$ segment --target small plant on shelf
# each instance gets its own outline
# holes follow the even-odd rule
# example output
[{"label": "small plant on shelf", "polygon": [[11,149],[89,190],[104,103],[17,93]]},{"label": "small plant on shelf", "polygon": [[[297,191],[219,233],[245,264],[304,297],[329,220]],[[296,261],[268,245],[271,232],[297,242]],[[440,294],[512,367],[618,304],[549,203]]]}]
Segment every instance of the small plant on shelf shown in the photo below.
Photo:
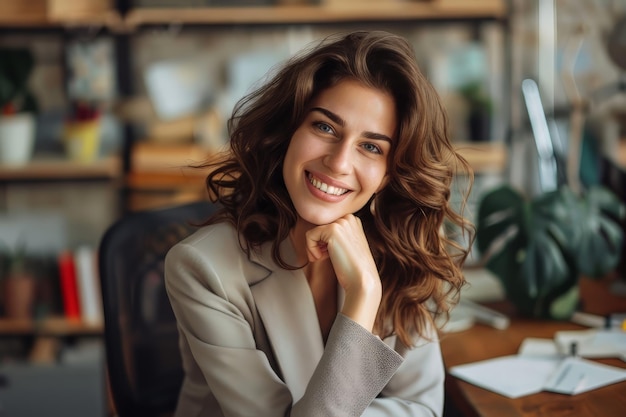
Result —
[{"label": "small plant on shelf", "polygon": [[28,161],[31,157],[33,150],[35,131],[35,114],[38,109],[37,102],[28,85],[34,66],[34,59],[30,50],[26,48],[0,48],[0,163],[15,164],[22,164]]},{"label": "small plant on shelf", "polygon": [[0,114],[8,116],[24,112],[36,113],[38,107],[34,96],[30,90],[28,84],[31,75],[34,68],[34,59],[32,53],[27,48],[0,48]]},{"label": "small plant on shelf", "polygon": [[471,81],[459,88],[459,93],[466,103],[468,107],[468,117],[467,122],[469,137],[471,141],[489,141],[491,136],[490,127],[493,110],[493,103],[490,97],[485,91],[481,82],[477,81]]},{"label": "small plant on shelf", "polygon": [[30,270],[28,254],[24,242],[19,242],[14,249],[2,242],[0,246],[0,275],[2,287],[2,303],[5,316],[11,318],[24,319],[32,317],[36,286],[35,274]]}]

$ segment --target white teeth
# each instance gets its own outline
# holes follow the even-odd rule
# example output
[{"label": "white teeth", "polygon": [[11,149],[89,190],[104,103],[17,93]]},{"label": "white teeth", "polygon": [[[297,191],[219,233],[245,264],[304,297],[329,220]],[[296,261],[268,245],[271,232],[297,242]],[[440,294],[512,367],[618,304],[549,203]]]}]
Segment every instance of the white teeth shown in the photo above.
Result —
[{"label": "white teeth", "polygon": [[346,193],[348,190],[346,189],[335,187],[322,182],[316,178],[309,174],[309,180],[312,185],[316,188],[325,193],[338,196]]}]

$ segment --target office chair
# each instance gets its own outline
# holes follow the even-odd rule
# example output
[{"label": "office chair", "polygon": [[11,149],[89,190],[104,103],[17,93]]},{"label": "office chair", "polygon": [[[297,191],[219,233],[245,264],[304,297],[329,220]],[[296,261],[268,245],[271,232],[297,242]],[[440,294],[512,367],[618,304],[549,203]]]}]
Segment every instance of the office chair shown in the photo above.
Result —
[{"label": "office chair", "polygon": [[179,350],[176,322],[164,287],[163,272],[163,260],[168,250],[177,242],[190,234],[197,228],[197,224],[207,219],[217,207],[209,202],[196,202],[178,206],[138,212],[125,216],[109,227],[102,238],[99,247],[99,263],[105,327],[104,334],[108,376],[114,404],[119,417],[152,417],[169,415],[174,411],[183,377],[183,373]]}]

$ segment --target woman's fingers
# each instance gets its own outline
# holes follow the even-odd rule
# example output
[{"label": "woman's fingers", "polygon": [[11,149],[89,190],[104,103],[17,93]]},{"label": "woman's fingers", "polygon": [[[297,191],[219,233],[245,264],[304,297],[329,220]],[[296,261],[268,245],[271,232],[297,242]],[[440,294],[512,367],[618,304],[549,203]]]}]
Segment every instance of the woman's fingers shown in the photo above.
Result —
[{"label": "woman's fingers", "polygon": [[306,246],[307,244],[307,254],[309,262],[313,262],[318,261],[324,259],[328,257],[327,243],[326,242],[310,239],[307,236]]},{"label": "woman's fingers", "polygon": [[373,285],[366,280],[379,280],[377,271],[360,219],[351,214],[345,216],[330,224],[316,227],[308,231],[306,237],[307,250],[310,261],[314,262],[330,257],[334,269],[340,284],[347,290],[356,286]]},{"label": "woman's fingers", "polygon": [[371,331],[375,321],[382,294],[382,287],[378,271],[369,247],[360,219],[352,215],[347,215],[330,224],[316,227],[308,231],[306,237],[309,260],[313,262],[329,257],[336,276],[339,283],[345,291],[345,298],[342,313],[361,325]]}]

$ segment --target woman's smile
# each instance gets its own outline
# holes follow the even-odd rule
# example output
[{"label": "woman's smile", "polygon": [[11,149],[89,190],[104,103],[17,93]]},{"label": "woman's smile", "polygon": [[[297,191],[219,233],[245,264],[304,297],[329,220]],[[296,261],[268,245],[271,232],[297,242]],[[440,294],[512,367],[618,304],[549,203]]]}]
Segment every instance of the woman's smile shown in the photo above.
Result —
[{"label": "woman's smile", "polygon": [[307,176],[309,183],[317,190],[327,195],[334,196],[343,196],[351,190],[337,186],[331,185],[325,182],[320,178],[309,172]]}]

